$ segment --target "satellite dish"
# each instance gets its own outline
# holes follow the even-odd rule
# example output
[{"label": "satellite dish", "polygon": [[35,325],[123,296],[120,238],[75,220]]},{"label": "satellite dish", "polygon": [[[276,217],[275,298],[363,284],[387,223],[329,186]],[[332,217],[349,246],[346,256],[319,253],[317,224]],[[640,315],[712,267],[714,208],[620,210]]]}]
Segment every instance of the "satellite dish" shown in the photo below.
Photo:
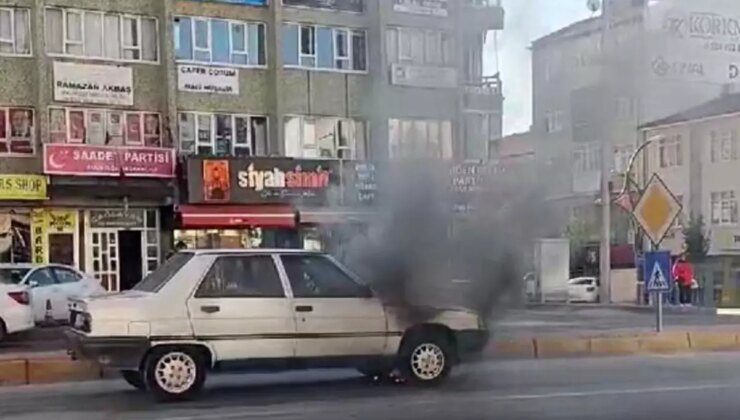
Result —
[{"label": "satellite dish", "polygon": [[587,8],[593,13],[595,13],[601,9],[601,0],[587,0]]}]

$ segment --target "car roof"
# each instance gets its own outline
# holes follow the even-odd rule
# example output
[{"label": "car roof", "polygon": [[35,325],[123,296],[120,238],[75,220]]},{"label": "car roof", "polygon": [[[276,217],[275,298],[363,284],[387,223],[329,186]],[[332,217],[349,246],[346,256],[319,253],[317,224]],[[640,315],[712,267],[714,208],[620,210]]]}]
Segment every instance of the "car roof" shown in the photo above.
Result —
[{"label": "car roof", "polygon": [[185,253],[192,253],[196,255],[228,254],[303,254],[311,254],[322,255],[325,253],[318,251],[314,251],[299,249],[260,248],[255,249],[249,248],[245,248],[243,249],[188,249],[179,251]]},{"label": "car roof", "polygon": [[0,269],[31,269],[39,267],[43,266],[42,265],[31,263],[0,263]]}]

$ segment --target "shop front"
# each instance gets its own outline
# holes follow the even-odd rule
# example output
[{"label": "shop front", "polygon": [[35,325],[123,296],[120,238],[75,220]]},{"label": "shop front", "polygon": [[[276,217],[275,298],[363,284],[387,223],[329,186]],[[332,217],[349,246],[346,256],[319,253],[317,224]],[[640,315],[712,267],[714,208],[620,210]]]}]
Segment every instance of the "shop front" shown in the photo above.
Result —
[{"label": "shop front", "polygon": [[46,176],[34,174],[0,174],[0,263],[11,263],[30,262],[34,259],[32,241],[32,212],[43,207],[48,198],[47,188],[48,180]]},{"label": "shop front", "polygon": [[245,158],[228,159],[190,158],[187,163],[187,196],[177,209],[178,223],[175,233],[176,246],[192,248],[298,248],[331,251],[333,233],[340,224],[344,231],[349,224],[365,224],[372,213],[368,208],[375,198],[374,165],[364,162],[278,158]]}]

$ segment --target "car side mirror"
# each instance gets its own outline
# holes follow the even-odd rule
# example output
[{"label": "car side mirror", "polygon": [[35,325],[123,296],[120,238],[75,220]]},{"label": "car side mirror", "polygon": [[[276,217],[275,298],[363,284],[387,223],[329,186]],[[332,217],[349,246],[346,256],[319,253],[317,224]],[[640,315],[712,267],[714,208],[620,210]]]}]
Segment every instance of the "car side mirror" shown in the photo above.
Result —
[{"label": "car side mirror", "polygon": [[38,287],[39,285],[38,281],[32,280],[31,279],[28,283],[29,287],[34,288]]}]

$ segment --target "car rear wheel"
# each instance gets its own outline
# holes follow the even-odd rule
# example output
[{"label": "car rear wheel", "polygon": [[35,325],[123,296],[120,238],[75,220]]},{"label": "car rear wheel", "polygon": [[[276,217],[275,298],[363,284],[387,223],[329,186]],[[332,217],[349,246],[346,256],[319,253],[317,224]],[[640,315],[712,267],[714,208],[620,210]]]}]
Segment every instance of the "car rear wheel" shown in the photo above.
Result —
[{"label": "car rear wheel", "polygon": [[203,387],[206,376],[206,364],[202,353],[196,349],[184,347],[167,347],[169,348],[154,349],[147,358],[144,378],[148,389],[152,392],[156,399],[163,401],[179,401],[192,399]]},{"label": "car rear wheel", "polygon": [[415,333],[404,341],[399,357],[400,369],[405,379],[413,383],[421,385],[436,385],[442,382],[450,373],[454,359],[454,355],[451,344],[446,336],[440,333],[433,332]]},{"label": "car rear wheel", "polygon": [[124,370],[120,372],[123,379],[130,385],[139,390],[146,390],[146,383],[144,379],[144,375],[138,371],[128,370]]}]

